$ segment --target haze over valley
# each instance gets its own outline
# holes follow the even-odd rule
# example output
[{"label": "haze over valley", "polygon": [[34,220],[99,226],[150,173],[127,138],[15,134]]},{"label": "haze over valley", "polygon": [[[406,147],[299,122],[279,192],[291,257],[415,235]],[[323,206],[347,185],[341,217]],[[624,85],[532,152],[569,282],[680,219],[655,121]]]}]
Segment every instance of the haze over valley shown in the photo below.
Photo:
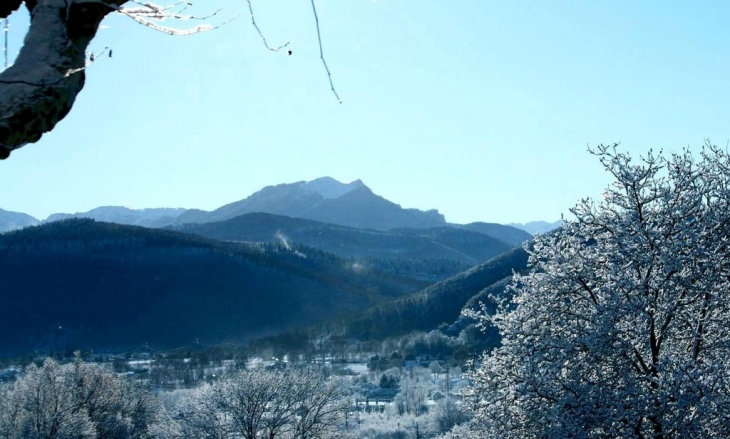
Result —
[{"label": "haze over valley", "polygon": [[[54,214],[41,221],[24,214],[1,211],[0,224],[6,232],[0,236],[0,288],[6,297],[0,315],[0,348],[5,354],[72,349],[115,349],[144,342],[160,345],[184,344],[194,339],[243,343],[259,337],[335,321],[362,336],[381,338],[414,330],[430,330],[442,323],[454,324],[461,308],[471,297],[525,265],[523,260],[506,265],[499,273],[451,294],[460,273],[477,267],[532,238],[530,234],[516,227],[489,223],[451,224],[435,210],[406,209],[374,193],[360,180],[345,184],[326,177],[315,180],[267,187],[246,198],[208,212],[194,209],[99,207],[83,213]],[[381,313],[393,306],[413,316],[394,325],[386,324],[387,318],[369,329],[351,329],[345,322],[365,322],[373,312]],[[442,310],[444,315],[429,317],[417,308],[426,306]],[[435,290],[433,285],[456,277]],[[430,303],[443,300],[445,306]]]}]

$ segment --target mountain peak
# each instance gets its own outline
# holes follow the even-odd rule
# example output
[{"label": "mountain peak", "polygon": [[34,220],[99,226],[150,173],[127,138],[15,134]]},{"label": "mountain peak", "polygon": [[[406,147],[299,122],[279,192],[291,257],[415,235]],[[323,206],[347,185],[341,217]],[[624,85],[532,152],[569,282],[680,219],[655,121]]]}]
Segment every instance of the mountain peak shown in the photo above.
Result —
[{"label": "mountain peak", "polygon": [[316,193],[320,195],[325,199],[333,199],[338,198],[345,194],[362,187],[366,187],[364,183],[359,179],[346,184],[327,176],[325,176],[305,183],[303,187],[304,191]]},{"label": "mountain peak", "polygon": [[426,212],[416,209],[406,209],[375,194],[360,180],[355,180],[349,183],[343,183],[331,177],[325,176],[314,180],[268,186],[241,200],[228,204],[208,213],[199,212],[195,215],[182,214],[176,221],[180,224],[192,222],[199,223],[222,221],[252,212],[259,212],[313,220],[349,227],[382,230],[397,228],[423,228],[436,227],[445,225],[445,218],[435,210]]},{"label": "mountain peak", "polygon": [[38,224],[39,221],[35,218],[29,215],[23,213],[7,211],[0,208],[0,233]]}]

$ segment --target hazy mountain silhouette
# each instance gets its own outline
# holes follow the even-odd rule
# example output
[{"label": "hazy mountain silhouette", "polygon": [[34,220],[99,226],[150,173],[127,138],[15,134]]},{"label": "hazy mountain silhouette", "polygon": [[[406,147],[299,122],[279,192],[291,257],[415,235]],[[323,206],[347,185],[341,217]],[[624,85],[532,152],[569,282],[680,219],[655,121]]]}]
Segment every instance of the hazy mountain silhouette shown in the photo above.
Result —
[{"label": "hazy mountain silhouette", "polygon": [[26,214],[17,212],[13,212],[0,209],[0,233],[9,231],[37,224],[40,222],[35,218]]},{"label": "hazy mountain silhouette", "polygon": [[509,249],[511,245],[485,234],[454,227],[441,227],[426,229],[394,229],[387,231],[340,226],[311,220],[264,213],[250,213],[223,221],[200,224],[186,224],[170,227],[175,230],[226,241],[279,242],[293,242],[313,247],[342,256],[362,258],[423,259],[450,259],[469,265],[473,265],[488,259]]},{"label": "hazy mountain silhouette", "polygon": [[500,240],[513,246],[517,246],[532,239],[532,235],[524,230],[512,226],[493,223],[477,222],[462,225],[454,224],[453,226],[467,230],[482,233]]},{"label": "hazy mountain silhouette", "polygon": [[192,210],[184,213],[177,219],[177,223],[199,223],[225,220],[249,213],[260,212],[314,220],[344,226],[382,230],[397,228],[426,228],[446,225],[444,217],[435,210],[423,211],[416,209],[406,209],[375,194],[359,180],[347,184],[341,183],[329,177],[325,177],[307,182],[303,181],[266,187],[244,199],[221,207],[211,212]]},{"label": "hazy mountain silhouette", "polygon": [[50,222],[73,218],[87,218],[107,222],[126,225],[134,225],[146,227],[163,227],[174,223],[179,216],[184,213],[187,209],[179,208],[158,208],[134,209],[118,206],[104,206],[95,208],[89,211],[72,214],[64,213],[58,213],[50,215],[44,222]]},{"label": "hazy mountain silhouette", "polygon": [[518,223],[512,223],[508,225],[525,231],[533,235],[540,233],[546,233],[552,230],[559,228],[562,224],[562,220],[554,222],[536,221],[529,222],[524,224]]}]

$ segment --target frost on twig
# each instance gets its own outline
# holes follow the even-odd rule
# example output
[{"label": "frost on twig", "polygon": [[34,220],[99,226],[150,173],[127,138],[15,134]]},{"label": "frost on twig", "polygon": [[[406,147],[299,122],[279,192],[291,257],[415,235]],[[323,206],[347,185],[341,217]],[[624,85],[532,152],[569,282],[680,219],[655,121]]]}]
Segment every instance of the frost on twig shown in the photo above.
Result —
[{"label": "frost on twig", "polygon": [[135,6],[129,7],[112,7],[119,13],[130,18],[136,22],[152,29],[169,35],[178,36],[186,36],[216,29],[239,17],[235,16],[217,25],[203,24],[184,29],[170,26],[165,26],[159,23],[168,20],[184,21],[193,20],[198,21],[207,20],[219,14],[223,10],[219,9],[205,16],[198,16],[184,13],[193,4],[186,1],[179,1],[171,5],[163,6],[147,2],[143,3],[138,1],[132,1]]}]

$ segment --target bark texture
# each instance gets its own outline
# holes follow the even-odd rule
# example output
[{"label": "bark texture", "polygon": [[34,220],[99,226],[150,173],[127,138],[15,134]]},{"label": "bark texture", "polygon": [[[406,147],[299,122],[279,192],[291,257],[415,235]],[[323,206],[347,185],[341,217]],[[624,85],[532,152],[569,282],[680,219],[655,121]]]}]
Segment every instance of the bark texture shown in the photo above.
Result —
[{"label": "bark texture", "polygon": [[[26,0],[25,4],[31,12],[31,24],[22,48],[14,64],[0,74],[0,159],[8,158],[11,151],[38,140],[68,114],[84,85],[85,77],[86,49],[96,33],[103,18],[127,0],[38,0],[37,2]],[[0,7],[0,17],[17,9],[21,3],[16,0],[11,0]]]}]

